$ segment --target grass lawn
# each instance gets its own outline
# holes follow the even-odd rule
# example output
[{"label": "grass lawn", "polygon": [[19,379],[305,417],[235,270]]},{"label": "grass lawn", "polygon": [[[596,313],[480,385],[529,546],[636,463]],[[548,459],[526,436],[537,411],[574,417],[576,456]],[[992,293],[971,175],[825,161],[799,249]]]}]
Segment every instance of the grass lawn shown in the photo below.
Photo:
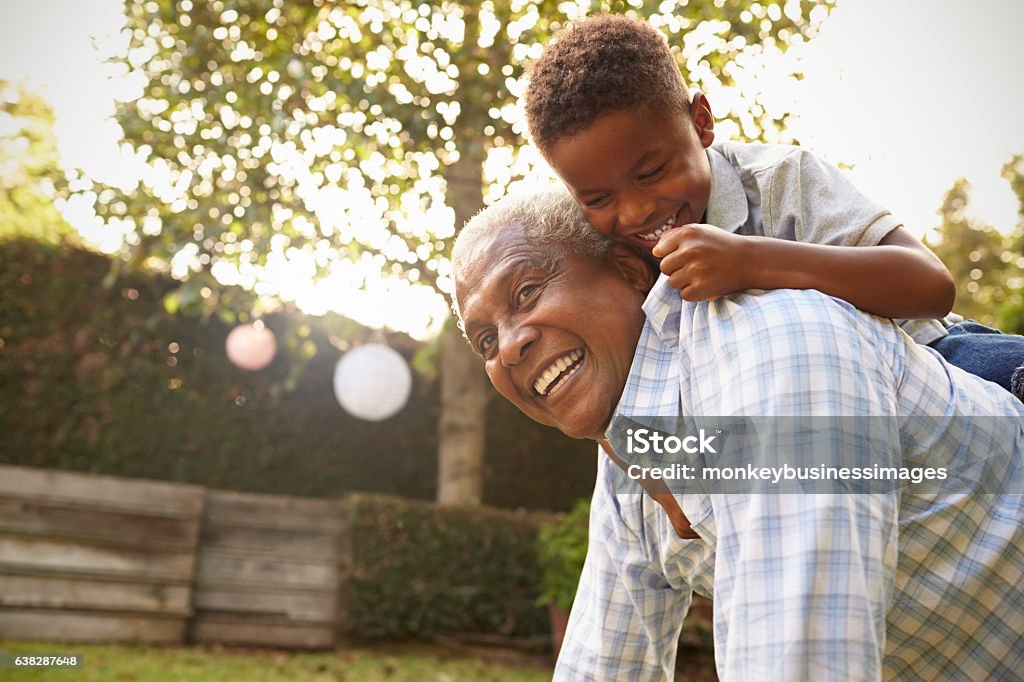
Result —
[{"label": "grass lawn", "polygon": [[379,648],[357,648],[321,653],[302,653],[211,647],[158,647],[58,644],[0,640],[0,653],[77,654],[84,658],[84,667],[74,669],[0,669],[0,680],[22,682],[61,682],[65,680],[80,682],[268,682],[291,681],[316,682],[547,682],[552,677],[550,668],[525,662],[521,665],[502,665],[490,660],[455,657],[423,647],[395,647],[387,652]]}]

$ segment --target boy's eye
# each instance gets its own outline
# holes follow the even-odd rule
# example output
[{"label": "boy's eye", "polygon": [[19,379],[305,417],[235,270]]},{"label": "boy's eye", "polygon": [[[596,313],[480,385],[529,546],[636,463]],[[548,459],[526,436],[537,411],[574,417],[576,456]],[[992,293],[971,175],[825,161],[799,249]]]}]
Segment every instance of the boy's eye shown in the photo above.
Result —
[{"label": "boy's eye", "polygon": [[667,164],[663,164],[649,172],[641,174],[639,177],[639,180],[644,181],[653,179],[660,175],[665,168]]},{"label": "boy's eye", "polygon": [[593,198],[589,199],[582,202],[584,208],[598,208],[605,204],[609,198],[609,194],[603,194]]}]

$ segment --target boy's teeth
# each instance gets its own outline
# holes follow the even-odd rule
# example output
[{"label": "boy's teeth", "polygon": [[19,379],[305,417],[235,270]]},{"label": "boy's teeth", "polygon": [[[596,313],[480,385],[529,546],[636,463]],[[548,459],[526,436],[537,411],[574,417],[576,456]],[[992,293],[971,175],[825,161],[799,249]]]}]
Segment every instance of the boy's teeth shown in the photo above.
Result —
[{"label": "boy's teeth", "polygon": [[551,390],[559,385],[561,381],[574,373],[578,367],[584,353],[578,349],[570,352],[555,360],[541,375],[535,382],[533,387],[536,392],[543,396],[550,394]]},{"label": "boy's teeth", "polygon": [[678,214],[674,214],[663,224],[654,231],[650,233],[637,234],[640,239],[648,241],[655,241],[667,230],[674,226],[675,221]]}]

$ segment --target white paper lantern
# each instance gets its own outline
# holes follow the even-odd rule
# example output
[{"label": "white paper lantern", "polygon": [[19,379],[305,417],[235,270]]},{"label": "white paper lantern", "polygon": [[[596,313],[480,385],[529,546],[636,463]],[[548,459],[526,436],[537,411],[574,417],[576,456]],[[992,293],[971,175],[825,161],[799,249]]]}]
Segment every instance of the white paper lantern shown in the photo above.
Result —
[{"label": "white paper lantern", "polygon": [[344,355],[336,365],[333,383],[335,395],[343,408],[352,415],[363,420],[378,421],[391,417],[403,408],[408,400],[412,385],[411,373],[403,357],[396,351],[385,345],[371,343],[357,347]]},{"label": "white paper lantern", "polygon": [[229,360],[239,368],[254,371],[260,370],[267,366],[273,359],[276,352],[276,340],[272,331],[259,323],[258,325],[244,324],[235,327],[228,335],[226,341],[226,350]]}]

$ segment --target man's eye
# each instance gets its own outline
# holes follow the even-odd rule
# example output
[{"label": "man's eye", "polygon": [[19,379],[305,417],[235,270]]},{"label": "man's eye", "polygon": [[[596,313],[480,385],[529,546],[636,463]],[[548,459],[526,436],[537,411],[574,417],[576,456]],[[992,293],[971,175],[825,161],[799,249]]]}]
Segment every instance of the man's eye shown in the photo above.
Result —
[{"label": "man's eye", "polygon": [[533,284],[525,284],[519,288],[516,294],[516,300],[517,304],[521,304],[529,298],[537,289],[539,285]]},{"label": "man's eye", "polygon": [[650,172],[644,173],[639,176],[639,180],[644,181],[653,179],[660,175],[665,169],[667,164],[662,164]]},{"label": "man's eye", "polygon": [[477,350],[480,355],[487,357],[496,342],[496,335],[491,332],[479,335],[477,342]]}]

